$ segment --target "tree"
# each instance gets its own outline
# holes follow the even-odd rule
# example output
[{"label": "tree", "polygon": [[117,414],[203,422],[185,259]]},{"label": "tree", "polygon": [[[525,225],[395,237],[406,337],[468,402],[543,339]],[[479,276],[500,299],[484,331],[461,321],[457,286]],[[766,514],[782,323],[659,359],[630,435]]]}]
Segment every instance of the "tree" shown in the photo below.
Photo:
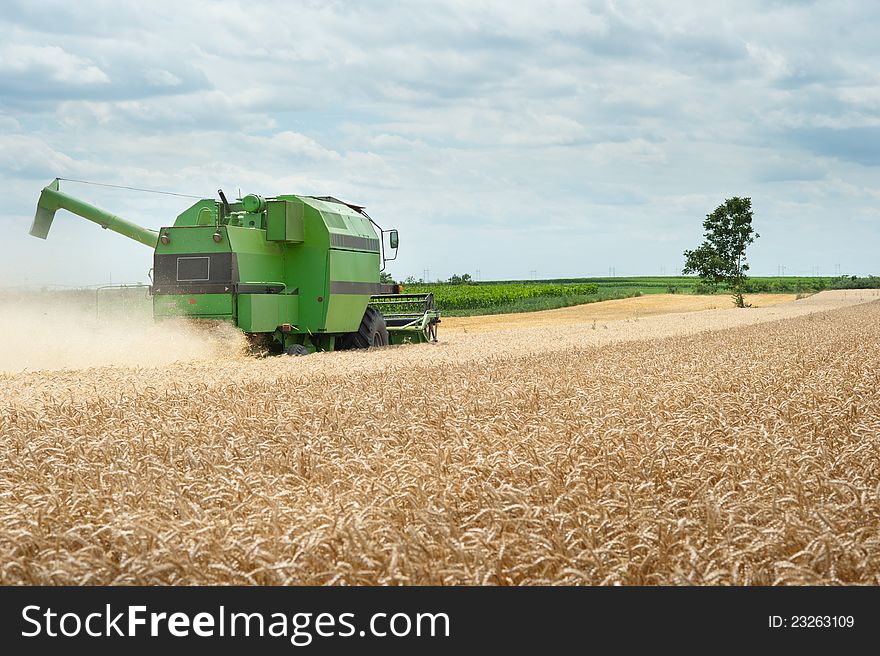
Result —
[{"label": "tree", "polygon": [[390,273],[382,271],[380,274],[380,283],[387,284],[395,282],[390,274]]},{"label": "tree", "polygon": [[696,273],[711,290],[716,290],[720,284],[727,284],[734,292],[734,301],[737,307],[745,307],[743,296],[743,286],[749,266],[746,262],[746,247],[755,241],[759,236],[752,228],[753,215],[750,198],[733,197],[727,200],[706,217],[703,223],[704,233],[704,241],[696,250],[686,250],[684,254],[686,261],[683,273],[687,274]]},{"label": "tree", "polygon": [[471,275],[467,273],[460,275],[454,274],[449,278],[448,282],[452,284],[469,284],[472,279]]}]

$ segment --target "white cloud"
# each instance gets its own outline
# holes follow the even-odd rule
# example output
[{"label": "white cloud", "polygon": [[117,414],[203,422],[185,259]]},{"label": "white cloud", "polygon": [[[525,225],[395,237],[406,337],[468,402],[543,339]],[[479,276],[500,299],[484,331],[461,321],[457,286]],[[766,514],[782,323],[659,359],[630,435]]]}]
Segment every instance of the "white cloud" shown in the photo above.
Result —
[{"label": "white cloud", "polygon": [[336,162],[342,159],[339,153],[321,146],[318,142],[304,135],[291,131],[282,131],[271,136],[259,139],[256,144],[261,150],[272,151],[283,151],[284,155],[296,158],[303,157],[313,160]]},{"label": "white cloud", "polygon": [[148,84],[158,87],[175,87],[180,86],[183,82],[179,77],[167,70],[161,69],[150,69],[145,72],[144,76]]},{"label": "white cloud", "polygon": [[55,171],[57,175],[68,175],[75,169],[75,160],[64,153],[52,148],[38,137],[20,134],[0,134],[0,170],[6,176],[14,177],[18,175],[29,177],[35,172],[48,171]]},{"label": "white cloud", "polygon": [[786,58],[782,53],[763,47],[753,43],[746,43],[746,49],[749,55],[757,64],[761,72],[770,79],[778,79],[786,77],[792,74],[793,70]]},{"label": "white cloud", "polygon": [[21,130],[21,125],[14,117],[0,115],[0,132],[8,134],[9,133],[17,132]]},{"label": "white cloud", "polygon": [[0,74],[12,73],[17,75],[46,74],[52,81],[69,85],[90,85],[110,83],[110,79],[104,71],[87,58],[72,54],[57,46],[39,46],[23,44],[8,44],[0,47]]}]

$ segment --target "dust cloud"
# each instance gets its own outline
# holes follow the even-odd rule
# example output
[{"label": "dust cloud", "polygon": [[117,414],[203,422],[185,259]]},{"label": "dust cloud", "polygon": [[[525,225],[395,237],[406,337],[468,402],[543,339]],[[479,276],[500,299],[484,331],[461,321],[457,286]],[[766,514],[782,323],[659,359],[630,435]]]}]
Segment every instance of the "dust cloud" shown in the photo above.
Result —
[{"label": "dust cloud", "polygon": [[17,372],[42,370],[77,369],[114,365],[141,367],[163,366],[174,362],[221,358],[242,355],[246,348],[246,340],[243,334],[233,326],[220,322],[203,325],[181,320],[154,322],[148,308],[138,307],[136,311],[109,314],[96,311],[95,305],[49,293],[19,293],[0,293],[3,309],[0,318],[0,372]]}]

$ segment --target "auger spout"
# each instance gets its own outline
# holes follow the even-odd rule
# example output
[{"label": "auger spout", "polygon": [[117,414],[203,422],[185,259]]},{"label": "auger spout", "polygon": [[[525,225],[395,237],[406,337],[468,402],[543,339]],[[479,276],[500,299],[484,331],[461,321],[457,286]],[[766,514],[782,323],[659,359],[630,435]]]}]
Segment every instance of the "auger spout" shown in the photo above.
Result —
[{"label": "auger spout", "polygon": [[56,211],[60,209],[65,209],[75,214],[132,239],[152,248],[156,248],[158,237],[158,232],[140,226],[69,195],[59,191],[59,181],[57,177],[52,183],[44,187],[39,198],[33,223],[29,231],[32,236],[46,239]]}]

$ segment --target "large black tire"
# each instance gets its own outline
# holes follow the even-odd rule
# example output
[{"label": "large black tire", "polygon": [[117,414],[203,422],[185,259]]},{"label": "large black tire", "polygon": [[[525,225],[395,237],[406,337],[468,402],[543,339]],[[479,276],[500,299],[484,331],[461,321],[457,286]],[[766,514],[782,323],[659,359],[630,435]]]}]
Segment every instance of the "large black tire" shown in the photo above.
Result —
[{"label": "large black tire", "polygon": [[286,347],[285,353],[290,356],[304,356],[309,354],[309,350],[305,346],[298,344],[294,344]]},{"label": "large black tire", "polygon": [[340,348],[344,350],[349,349],[363,349],[372,347],[387,346],[390,342],[385,318],[377,308],[370,306],[367,308],[359,328],[357,332],[344,335],[340,341]]}]

